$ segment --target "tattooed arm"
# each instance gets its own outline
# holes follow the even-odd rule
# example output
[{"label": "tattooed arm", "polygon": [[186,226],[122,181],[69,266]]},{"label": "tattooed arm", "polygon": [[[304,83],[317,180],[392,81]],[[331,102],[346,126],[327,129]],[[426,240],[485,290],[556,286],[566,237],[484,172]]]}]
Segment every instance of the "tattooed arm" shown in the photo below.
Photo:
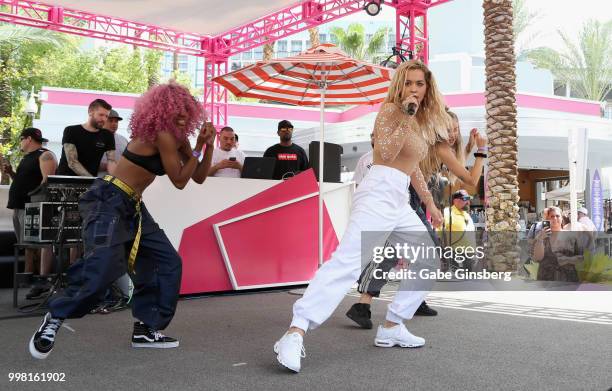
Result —
[{"label": "tattooed arm", "polygon": [[106,155],[106,159],[107,161],[106,165],[106,169],[110,175],[113,175],[115,169],[117,165],[116,159],[115,157],[116,151],[114,150],[109,150],[105,153]]},{"label": "tattooed arm", "polygon": [[86,176],[90,177],[95,176],[88,172],[80,162],[79,163],[77,150],[75,145],[70,143],[64,143],[63,146],[67,161],[68,167],[73,171],[79,176]]},{"label": "tattooed arm", "polygon": [[39,162],[40,168],[42,175],[42,183],[46,182],[49,175],[54,175],[57,168],[57,162],[54,155],[51,151],[45,151],[39,158]]}]

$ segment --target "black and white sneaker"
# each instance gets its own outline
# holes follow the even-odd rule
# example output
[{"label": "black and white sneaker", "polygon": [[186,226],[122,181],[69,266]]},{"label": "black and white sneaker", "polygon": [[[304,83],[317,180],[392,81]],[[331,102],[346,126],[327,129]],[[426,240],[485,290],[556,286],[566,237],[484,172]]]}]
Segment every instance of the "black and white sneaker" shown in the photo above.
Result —
[{"label": "black and white sneaker", "polygon": [[53,318],[49,312],[44,317],[41,325],[32,337],[29,343],[29,351],[34,358],[41,359],[46,359],[53,349],[56,335],[63,322],[63,319]]},{"label": "black and white sneaker", "polygon": [[359,303],[355,303],[349,310],[346,314],[346,316],[358,324],[361,328],[366,329],[372,329],[373,325],[371,319],[370,304]]},{"label": "black and white sneaker", "polygon": [[416,311],[414,315],[425,316],[437,316],[438,312],[430,307],[429,307],[425,301],[423,301]]},{"label": "black and white sneaker", "polygon": [[141,322],[134,322],[134,329],[132,337],[132,347],[139,348],[174,348],[179,346],[179,341],[173,338],[166,336],[159,332],[148,327]]}]

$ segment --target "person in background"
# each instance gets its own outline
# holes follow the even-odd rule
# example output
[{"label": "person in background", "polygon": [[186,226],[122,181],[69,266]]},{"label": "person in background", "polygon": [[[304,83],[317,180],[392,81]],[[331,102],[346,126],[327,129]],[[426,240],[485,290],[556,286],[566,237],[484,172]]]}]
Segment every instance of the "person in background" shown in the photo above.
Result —
[{"label": "person in background", "polygon": [[358,186],[366,175],[373,164],[373,159],[374,137],[373,131],[370,135],[370,139],[372,148],[373,149],[368,152],[362,155],[358,161],[356,167],[355,172],[354,170],[353,180],[356,184]]},{"label": "person in background", "polygon": [[[57,162],[53,153],[41,145],[49,140],[42,137],[42,132],[36,128],[26,128],[20,134],[20,150],[25,154],[18,166],[15,173],[9,163],[5,163],[2,170],[13,179],[10,187],[7,208],[13,210],[13,224],[18,244],[23,242],[23,230],[25,215],[25,203],[29,202],[28,194],[35,189],[42,183],[46,182],[49,175],[54,175],[57,168]],[[34,273],[34,258],[40,253],[40,276],[45,277],[52,272],[53,262],[53,254],[52,247],[40,249],[25,248],[25,272]],[[42,281],[35,284],[26,296],[27,299],[35,299],[47,293],[51,285]]]},{"label": "person in background", "polygon": [[578,222],[582,223],[586,228],[589,231],[594,232],[598,230],[592,220],[588,217],[588,211],[586,208],[582,207],[580,208],[579,208],[577,212],[578,216]]},{"label": "person in background", "polygon": [[279,143],[268,148],[263,155],[265,157],[275,157],[276,163],[273,178],[277,180],[286,179],[308,169],[309,165],[307,154],[304,149],[292,142],[292,135],[294,128],[292,124],[287,120],[283,120],[278,123],[278,128],[277,133],[280,139]]},{"label": "person in background", "polygon": [[562,227],[562,213],[560,208],[554,206],[547,209],[546,224],[543,223],[540,230],[535,236],[535,243],[533,247],[532,260],[539,263],[537,280],[548,281],[579,282],[575,264],[584,260],[584,250],[592,247],[592,239],[590,235],[581,235],[586,232],[576,231],[565,231]]},{"label": "person in background", "polygon": [[[111,132],[113,134],[115,142],[115,150],[116,155],[120,156],[123,152],[127,146],[128,141],[125,137],[118,133],[119,120],[120,122],[124,119],[112,108],[109,113],[108,117],[105,123],[104,128]],[[106,154],[102,156],[100,166],[98,172],[98,177],[103,177],[108,174],[107,167],[107,158]]]},{"label": "person in background", "polygon": [[245,154],[236,148],[234,148],[236,141],[234,130],[231,127],[227,126],[222,128],[219,134],[220,146],[214,150],[210,169],[208,175],[218,177],[229,177],[240,178],[245,158]]}]

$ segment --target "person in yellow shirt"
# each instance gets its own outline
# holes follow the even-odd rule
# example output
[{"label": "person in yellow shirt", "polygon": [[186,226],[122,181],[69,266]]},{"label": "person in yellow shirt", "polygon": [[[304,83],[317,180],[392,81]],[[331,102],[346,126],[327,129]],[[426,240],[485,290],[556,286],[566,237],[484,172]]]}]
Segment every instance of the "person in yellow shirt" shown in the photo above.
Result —
[{"label": "person in yellow shirt", "polygon": [[466,190],[461,189],[452,194],[452,200],[453,204],[451,208],[444,208],[444,223],[438,230],[446,246],[456,247],[461,246],[475,246],[475,240],[474,236],[475,228],[473,221],[468,211],[472,197],[468,194]]}]

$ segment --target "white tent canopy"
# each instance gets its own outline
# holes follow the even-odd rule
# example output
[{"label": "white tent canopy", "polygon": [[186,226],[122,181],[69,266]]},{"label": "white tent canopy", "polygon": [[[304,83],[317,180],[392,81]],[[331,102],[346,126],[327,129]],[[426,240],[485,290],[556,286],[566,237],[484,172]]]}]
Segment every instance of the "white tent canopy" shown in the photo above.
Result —
[{"label": "white tent canopy", "polygon": [[128,0],[85,1],[79,0],[42,0],[43,3],[116,18],[143,23],[176,30],[204,35],[216,35],[231,29],[295,4],[296,0],[276,0],[272,1],[260,0],[238,0],[224,1],[202,0]]}]

